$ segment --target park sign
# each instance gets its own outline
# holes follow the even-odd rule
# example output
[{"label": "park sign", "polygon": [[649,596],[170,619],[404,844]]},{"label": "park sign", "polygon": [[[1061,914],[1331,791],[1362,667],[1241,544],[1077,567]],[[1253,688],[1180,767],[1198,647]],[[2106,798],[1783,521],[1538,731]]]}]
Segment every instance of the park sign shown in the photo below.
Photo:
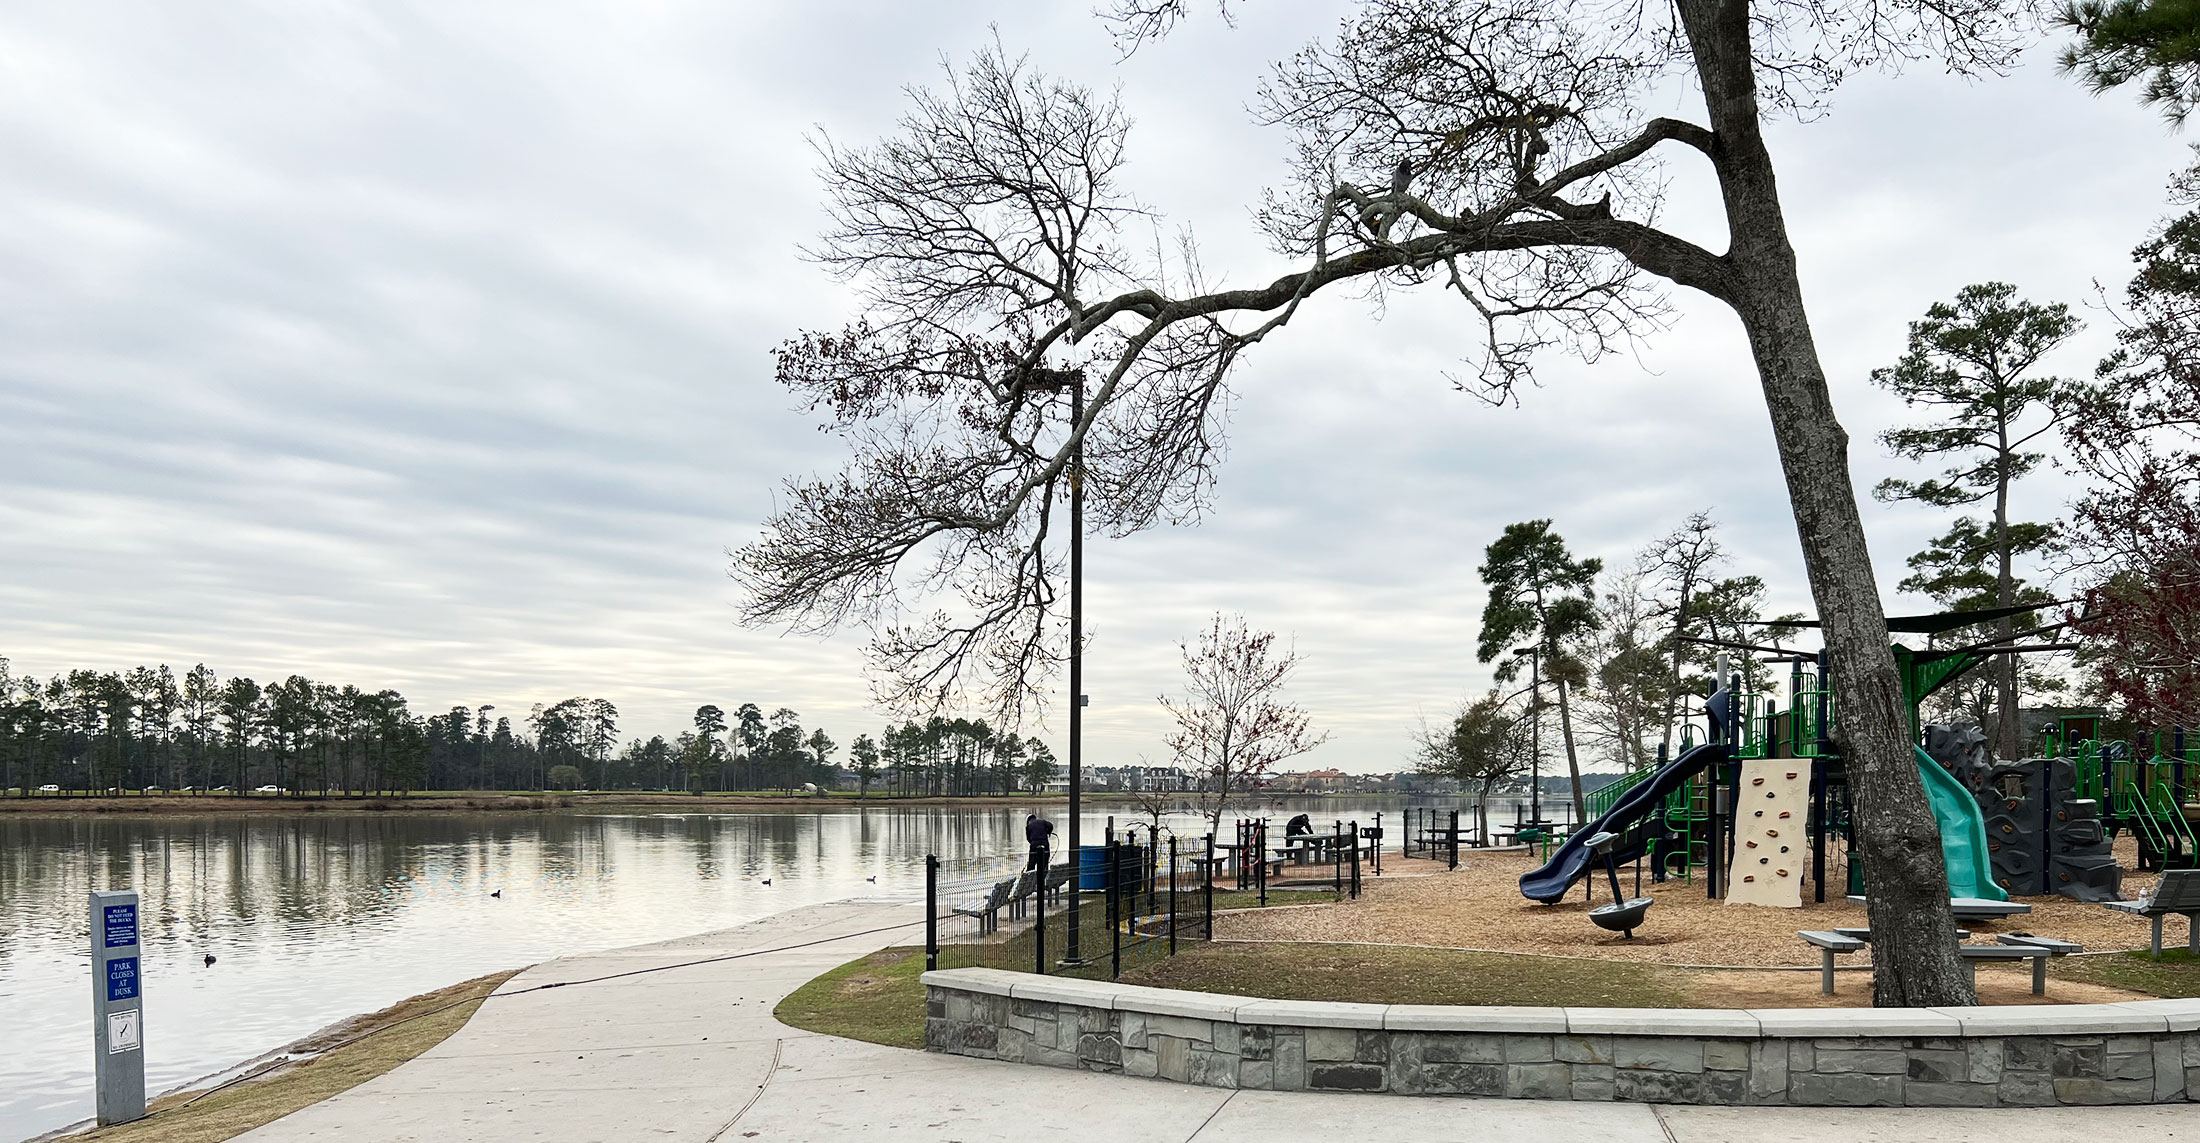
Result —
[{"label": "park sign", "polygon": [[145,1096],[142,1007],[141,937],[139,919],[139,896],[134,890],[95,891],[90,894],[90,925],[97,1122],[102,1126],[136,1121],[145,1115]]}]

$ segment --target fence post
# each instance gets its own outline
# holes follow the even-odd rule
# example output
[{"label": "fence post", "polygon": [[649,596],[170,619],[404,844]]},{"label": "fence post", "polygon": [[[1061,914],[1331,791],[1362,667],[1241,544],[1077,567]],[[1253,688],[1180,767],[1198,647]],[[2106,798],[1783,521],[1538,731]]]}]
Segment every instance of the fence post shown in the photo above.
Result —
[{"label": "fence post", "polygon": [[1045,896],[1050,868],[1048,852],[1043,849],[1035,849],[1032,856],[1035,869],[1034,907],[1035,973],[1042,975],[1046,974],[1045,905]]},{"label": "fence post", "polygon": [[1459,812],[1455,809],[1449,812],[1449,844],[1448,848],[1449,858],[1448,870],[1456,870],[1458,866],[1459,826]]},{"label": "fence post", "polygon": [[1253,851],[1257,871],[1255,879],[1259,905],[1265,908],[1267,891],[1267,860],[1265,855],[1267,846],[1267,820],[1263,818],[1258,821],[1255,831],[1257,846]]},{"label": "fence post", "polygon": [[1359,896],[1361,885],[1361,876],[1359,852],[1360,833],[1357,821],[1353,820],[1349,825],[1350,832],[1347,841],[1351,854],[1350,895],[1354,900]]},{"label": "fence post", "polygon": [[1120,846],[1114,841],[1111,820],[1106,851],[1107,871],[1107,913],[1111,938],[1110,969],[1111,979],[1120,978],[1121,933],[1120,896],[1121,871],[1120,866]]},{"label": "fence post", "polygon": [[1168,894],[1169,936],[1169,949],[1171,956],[1175,955],[1177,948],[1177,923],[1178,919],[1177,898],[1177,840],[1173,834],[1169,840],[1169,887]]},{"label": "fence post", "polygon": [[926,858],[926,970],[937,970],[938,949],[937,928],[937,884],[939,863],[936,855],[928,854]]},{"label": "fence post", "polygon": [[1382,813],[1377,811],[1375,819],[1372,854],[1375,875],[1381,877],[1381,854],[1383,838]]},{"label": "fence post", "polygon": [[1214,838],[1211,832],[1205,836],[1205,849],[1207,876],[1203,878],[1204,886],[1203,896],[1204,928],[1204,936],[1206,940],[1212,941],[1212,872],[1214,861]]},{"label": "fence post", "polygon": [[1344,854],[1342,848],[1344,842],[1342,822],[1333,820],[1332,856],[1333,860],[1333,892],[1340,900],[1344,894],[1343,875]]}]

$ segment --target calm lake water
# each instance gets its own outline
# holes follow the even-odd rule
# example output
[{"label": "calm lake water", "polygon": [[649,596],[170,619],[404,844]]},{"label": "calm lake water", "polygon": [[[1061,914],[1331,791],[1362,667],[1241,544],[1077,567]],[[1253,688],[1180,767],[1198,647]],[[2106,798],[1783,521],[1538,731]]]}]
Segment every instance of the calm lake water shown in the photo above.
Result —
[{"label": "calm lake water", "polygon": [[[481,974],[550,958],[715,930],[801,906],[854,896],[920,896],[925,854],[937,853],[964,877],[1020,863],[1025,805],[978,809],[875,807],[768,813],[475,815],[321,814],[208,818],[0,817],[0,1094],[0,1140],[19,1139],[85,1119],[92,1111],[87,892],[132,887],[142,894],[148,1087],[156,1093],[234,1065],[338,1020]],[[1398,820],[1399,798],[1283,799],[1262,810],[1273,817],[1308,811],[1324,831],[1333,817]],[[1098,842],[1105,814],[1086,816],[1087,842]],[[1188,815],[1171,824],[1188,835],[1203,832]]]}]

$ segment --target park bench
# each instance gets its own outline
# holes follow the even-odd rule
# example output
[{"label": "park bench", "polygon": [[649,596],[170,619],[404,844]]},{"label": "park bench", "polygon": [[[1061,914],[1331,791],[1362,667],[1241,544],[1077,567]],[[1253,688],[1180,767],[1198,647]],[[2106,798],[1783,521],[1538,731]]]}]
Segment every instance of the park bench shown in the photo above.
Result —
[{"label": "park bench", "polygon": [[2056,939],[2009,934],[1997,937],[1999,943],[1992,945],[1963,945],[1958,948],[1975,990],[1977,962],[1988,960],[2007,960],[2028,959],[2032,961],[2032,995],[2045,996],[2046,964],[2049,958],[2082,951],[2082,945]]},{"label": "park bench", "polygon": [[1798,932],[1798,937],[1822,951],[1821,991],[1823,995],[1835,995],[1835,955],[1862,951],[1868,946],[1862,937],[1836,931],[1807,930]]},{"label": "park bench", "polygon": [[950,910],[951,914],[976,918],[979,923],[979,932],[981,936],[997,931],[1000,911],[1008,901],[1017,879],[1011,878],[995,884],[980,904],[972,906],[957,906]]},{"label": "park bench", "polygon": [[1013,919],[1021,919],[1026,915],[1030,900],[1040,888],[1040,873],[1036,869],[1028,867],[1016,878],[1008,900],[1009,916]]},{"label": "park bench", "polygon": [[2165,871],[2153,894],[2147,900],[2104,902],[2108,908],[2150,920],[2152,927],[2151,953],[2157,959],[2161,956],[2164,918],[2170,915],[2183,915],[2188,923],[2187,950],[2200,957],[2200,870],[2185,869]]}]

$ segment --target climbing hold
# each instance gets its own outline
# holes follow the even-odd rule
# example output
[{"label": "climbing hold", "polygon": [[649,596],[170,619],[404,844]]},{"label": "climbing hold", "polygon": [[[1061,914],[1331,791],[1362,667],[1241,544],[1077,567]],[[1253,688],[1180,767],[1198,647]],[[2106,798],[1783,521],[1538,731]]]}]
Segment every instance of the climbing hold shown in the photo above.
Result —
[{"label": "climbing hold", "polygon": [[1780,835],[1776,830],[1767,830],[1765,834],[1769,837],[1776,838]]},{"label": "climbing hold", "polygon": [[1761,864],[1769,864],[1769,857],[1763,857],[1759,859]]},{"label": "climbing hold", "polygon": [[1791,771],[1786,773],[1786,779],[1793,780],[1798,777],[1798,772]]},{"label": "climbing hold", "polygon": [[1762,817],[1764,811],[1759,810],[1754,812],[1753,816]]},{"label": "climbing hold", "polygon": [[1784,853],[1789,852],[1789,846],[1784,846],[1779,847],[1779,852]]},{"label": "climbing hold", "polygon": [[1789,871],[1783,868],[1776,871],[1778,876],[1785,877],[1789,875]]},{"label": "climbing hold", "polygon": [[1761,786],[1765,780],[1762,776],[1752,778],[1752,785]]},{"label": "climbing hold", "polygon": [[1748,848],[1756,848],[1758,844],[1754,841],[1745,841],[1744,845]]},{"label": "climbing hold", "polygon": [[1780,819],[1788,819],[1791,815],[1791,813],[1787,811],[1783,811],[1778,815]]},{"label": "climbing hold", "polygon": [[1766,796],[1769,798],[1774,798],[1778,795],[1776,791],[1767,791]]},{"label": "climbing hold", "polygon": [[1747,875],[1742,879],[1746,882],[1754,882],[1754,875]]}]

